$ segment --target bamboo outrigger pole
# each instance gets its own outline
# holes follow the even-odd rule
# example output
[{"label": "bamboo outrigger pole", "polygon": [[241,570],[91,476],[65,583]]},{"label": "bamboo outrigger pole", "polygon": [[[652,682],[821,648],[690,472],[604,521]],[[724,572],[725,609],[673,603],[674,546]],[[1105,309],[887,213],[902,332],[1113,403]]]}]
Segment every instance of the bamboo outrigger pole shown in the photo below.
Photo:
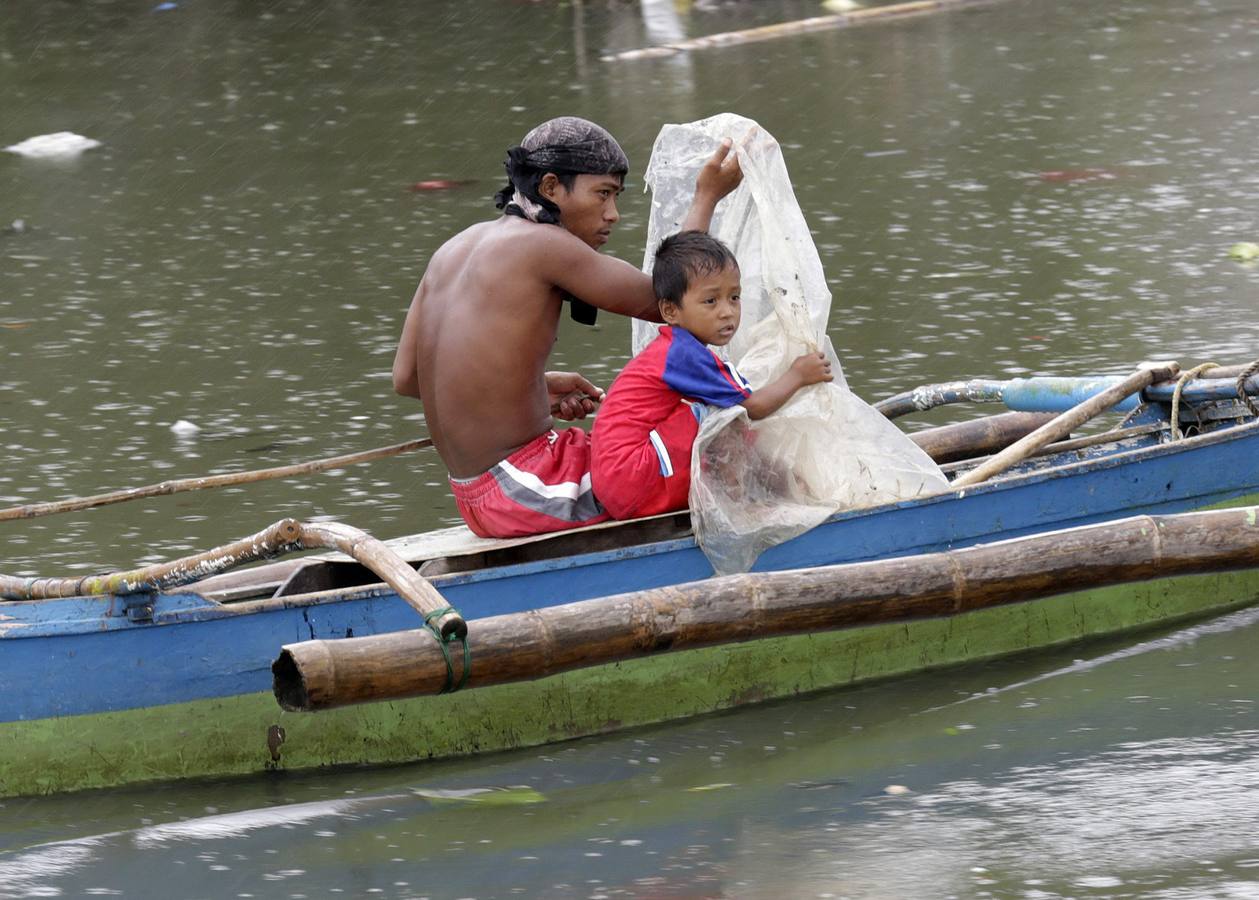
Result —
[{"label": "bamboo outrigger pole", "polygon": [[335,549],[345,553],[376,574],[424,617],[426,622],[444,638],[463,639],[467,628],[463,619],[425,578],[382,542],[359,529],[339,523],[304,523],[285,518],[254,535],[196,555],[135,570],[77,577],[29,578],[0,574],[0,597],[19,600],[34,600],[95,595],[131,594],[163,590],[197,581],[239,565],[306,549]]},{"label": "bamboo outrigger pole", "polygon": [[196,490],[236,485],[322,472],[354,464],[372,461],[410,451],[432,446],[432,439],[422,438],[375,449],[288,465],[250,471],[170,480],[145,486],[58,501],[36,503],[0,509],[0,521],[29,518],[87,509],[132,500]]},{"label": "bamboo outrigger pole", "polygon": [[[951,551],[786,572],[735,575],[472,621],[467,639],[477,663],[467,683],[474,687],[540,678],[565,671],[659,653],[776,636],[949,615],[1087,588],[1163,577],[1259,567],[1259,507],[1252,507],[1163,516],[1144,516]],[[284,646],[273,666],[275,696],[284,709],[305,711],[443,692],[451,682],[451,665],[429,633],[419,630],[337,640],[314,640]]]}]

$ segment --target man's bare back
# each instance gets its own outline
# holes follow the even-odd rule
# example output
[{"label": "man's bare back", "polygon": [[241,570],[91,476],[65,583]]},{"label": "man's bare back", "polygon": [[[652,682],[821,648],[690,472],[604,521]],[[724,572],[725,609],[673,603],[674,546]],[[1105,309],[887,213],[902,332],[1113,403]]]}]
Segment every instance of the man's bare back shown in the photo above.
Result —
[{"label": "man's bare back", "polygon": [[552,403],[582,387],[596,399],[600,392],[592,385],[554,376],[557,397],[549,390],[545,367],[558,330],[564,287],[582,279],[571,271],[585,267],[602,270],[598,292],[582,289],[582,298],[602,308],[646,315],[656,308],[649,282],[631,265],[597,254],[565,230],[505,216],[493,222],[474,225],[443,245],[431,260],[408,314],[395,366],[395,387],[401,393],[423,399],[429,433],[453,477],[466,478],[485,471],[552,426]]},{"label": "man's bare back", "polygon": [[[509,216],[474,225],[449,240],[432,256],[407,315],[392,372],[396,392],[422,400],[430,436],[453,478],[467,478],[483,473],[552,427],[552,415],[578,419],[595,410],[602,391],[576,373],[546,373],[546,362],[555,340],[565,293],[601,309],[660,322],[650,277],[626,262],[598,253],[619,218],[615,203],[623,182],[620,175],[577,174],[571,190],[547,173],[538,192],[560,209],[560,228]],[[717,202],[738,185],[741,175],[727,141],[699,175],[694,203],[683,227],[706,230]]]}]

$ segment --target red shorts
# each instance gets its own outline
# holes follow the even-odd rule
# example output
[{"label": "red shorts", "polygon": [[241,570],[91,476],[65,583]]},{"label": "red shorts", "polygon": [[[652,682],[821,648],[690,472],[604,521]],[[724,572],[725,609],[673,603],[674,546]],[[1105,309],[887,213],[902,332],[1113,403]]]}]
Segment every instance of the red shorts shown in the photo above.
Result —
[{"label": "red shorts", "polygon": [[592,465],[592,482],[600,503],[617,520],[651,515],[688,508],[692,449],[698,430],[697,416],[691,406],[680,402],[674,412],[643,436],[630,429],[601,431],[596,424],[597,451]]},{"label": "red shorts", "polygon": [[608,520],[609,516],[595,498],[591,488],[589,438],[584,430],[573,427],[557,433],[553,430],[538,437],[481,475],[470,479],[449,479],[459,512],[471,530],[480,537],[518,537],[564,530]]}]

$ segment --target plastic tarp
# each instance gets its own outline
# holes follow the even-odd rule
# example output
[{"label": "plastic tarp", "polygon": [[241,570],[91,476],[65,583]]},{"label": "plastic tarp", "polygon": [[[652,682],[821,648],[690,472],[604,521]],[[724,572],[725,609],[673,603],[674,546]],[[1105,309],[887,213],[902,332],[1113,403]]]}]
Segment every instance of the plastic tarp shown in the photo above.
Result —
[{"label": "plastic tarp", "polygon": [[[804,387],[776,413],[754,423],[741,406],[711,411],[703,420],[693,450],[690,504],[696,538],[719,575],[749,570],[762,551],[816,526],[837,511],[910,498],[947,488],[947,481],[935,463],[897,427],[850,391],[826,331],[832,301],[817,251],[795,198],[778,143],[753,121],[727,112],[689,125],[665,125],[655,143],[645,179],[653,194],[644,269],[650,272],[655,249],[664,237],[678,230],[691,203],[697,172],[725,137],[732,138],[745,177],[739,187],[720,203],[709,231],[730,246],[740,265],[742,283],[741,326],[725,351],[754,389],[776,379],[803,353],[821,350],[830,357],[835,381]],[[633,348],[636,354],[655,337],[658,325],[634,321]]]}]

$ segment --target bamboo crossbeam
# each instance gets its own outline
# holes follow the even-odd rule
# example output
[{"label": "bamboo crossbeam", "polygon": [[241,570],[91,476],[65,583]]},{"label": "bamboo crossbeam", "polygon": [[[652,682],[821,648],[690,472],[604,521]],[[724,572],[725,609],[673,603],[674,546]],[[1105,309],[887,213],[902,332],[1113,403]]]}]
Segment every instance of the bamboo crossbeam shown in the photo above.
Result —
[{"label": "bamboo crossbeam", "polygon": [[[1175,515],[1145,516],[939,553],[786,572],[741,574],[472,621],[468,634],[474,665],[467,685],[472,688],[539,678],[579,668],[672,651],[793,634],[950,615],[1092,587],[1259,566],[1259,506]],[[440,693],[449,683],[446,659],[430,634],[417,630],[359,638],[308,641],[284,646],[273,666],[275,696],[283,709],[308,711],[359,703]],[[462,674],[462,664],[450,653],[456,678]]]},{"label": "bamboo crossbeam", "polygon": [[339,550],[363,564],[390,586],[444,637],[462,639],[466,634],[467,626],[460,614],[452,609],[436,589],[412,567],[385,544],[362,530],[338,523],[319,523],[301,525],[301,546],[311,549],[322,548]]},{"label": "bamboo crossbeam", "polygon": [[138,499],[190,491],[236,485],[316,473],[384,458],[406,452],[432,446],[432,439],[422,438],[384,447],[321,459],[251,471],[169,480],[145,486],[56,501],[35,503],[0,509],[0,521],[31,518],[86,509]]},{"label": "bamboo crossbeam", "polygon": [[1137,393],[1155,383],[1176,377],[1180,367],[1174,363],[1161,363],[1138,370],[1119,383],[1088,399],[1050,421],[995,455],[974,469],[957,477],[952,483],[953,488],[978,484],[1008,469],[1043,447],[1068,435],[1074,429],[1096,417],[1132,394]]},{"label": "bamboo crossbeam", "polygon": [[251,536],[195,555],[134,570],[77,577],[23,577],[0,574],[0,597],[16,600],[35,600],[96,595],[130,594],[161,591],[191,583],[244,564],[306,549],[334,549],[345,553],[376,574],[429,622],[444,637],[462,638],[466,633],[466,622],[425,578],[382,542],[362,530],[338,523],[303,523],[286,518]]},{"label": "bamboo crossbeam", "polygon": [[76,577],[24,577],[0,574],[0,597],[16,600],[33,600],[155,591],[190,583],[237,566],[301,549],[301,524],[292,519],[284,519],[250,536],[195,555],[132,570]]}]

